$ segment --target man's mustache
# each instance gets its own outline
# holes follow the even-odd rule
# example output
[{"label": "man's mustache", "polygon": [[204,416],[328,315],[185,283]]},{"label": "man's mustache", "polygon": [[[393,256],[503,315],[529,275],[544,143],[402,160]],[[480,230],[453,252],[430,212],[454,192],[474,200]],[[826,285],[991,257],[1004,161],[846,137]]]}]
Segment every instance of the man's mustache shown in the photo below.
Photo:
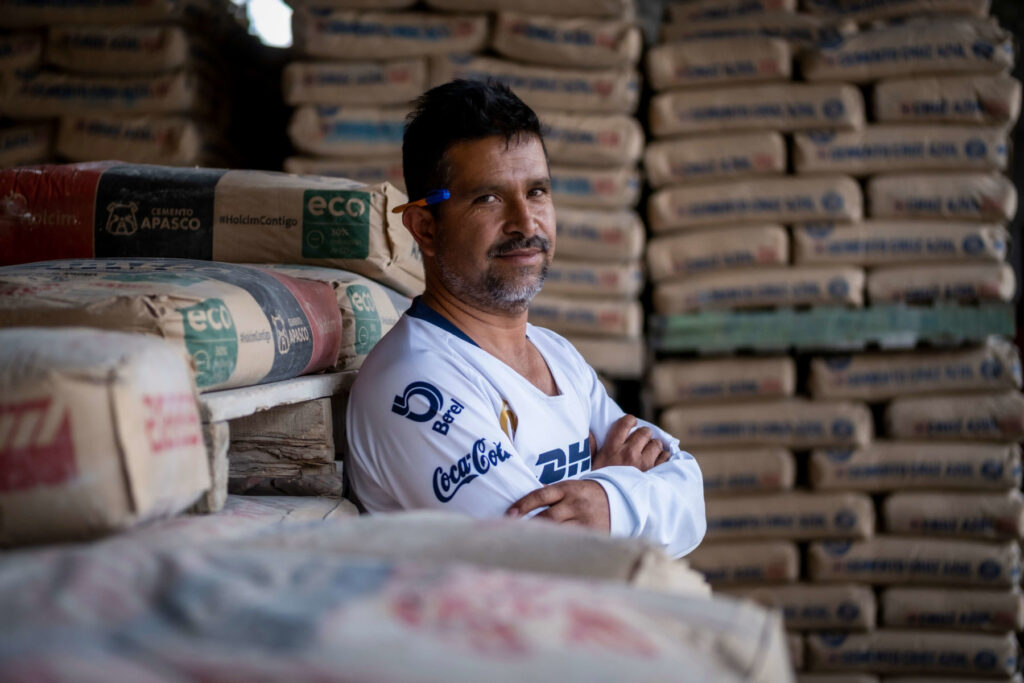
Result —
[{"label": "man's mustache", "polygon": [[546,254],[550,248],[550,243],[548,239],[540,235],[535,235],[528,238],[518,238],[507,241],[492,248],[489,253],[489,257],[502,256],[508,253],[524,249],[537,249]]}]

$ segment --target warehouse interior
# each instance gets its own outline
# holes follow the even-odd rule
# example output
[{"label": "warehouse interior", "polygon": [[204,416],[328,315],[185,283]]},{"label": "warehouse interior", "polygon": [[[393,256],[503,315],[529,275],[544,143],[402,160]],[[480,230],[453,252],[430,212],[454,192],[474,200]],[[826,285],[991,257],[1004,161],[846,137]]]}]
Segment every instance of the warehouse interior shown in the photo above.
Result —
[{"label": "warehouse interior", "polygon": [[[1022,682],[1024,501],[1021,446],[1024,436],[1021,212],[1017,209],[1024,162],[1015,152],[1021,105],[1024,4],[1013,0],[289,0],[291,44],[281,48],[262,41],[248,6],[227,0],[0,0],[0,681],[369,680],[793,681],[800,683]],[[375,345],[423,303],[425,258],[404,217],[403,137],[415,99],[454,79],[503,83],[536,112],[542,127],[557,229],[556,253],[526,319],[568,340],[623,411],[662,428],[700,465],[706,530],[698,547],[677,558],[648,535],[453,512],[444,503],[489,468],[487,459],[437,474],[452,493],[431,508],[369,514],[352,486],[351,390]],[[381,411],[424,423],[424,439],[445,437],[465,406],[413,383]],[[494,421],[514,445],[518,426],[506,401]],[[576,478],[578,451],[559,452],[559,477]],[[605,438],[591,432],[586,463]]]}]

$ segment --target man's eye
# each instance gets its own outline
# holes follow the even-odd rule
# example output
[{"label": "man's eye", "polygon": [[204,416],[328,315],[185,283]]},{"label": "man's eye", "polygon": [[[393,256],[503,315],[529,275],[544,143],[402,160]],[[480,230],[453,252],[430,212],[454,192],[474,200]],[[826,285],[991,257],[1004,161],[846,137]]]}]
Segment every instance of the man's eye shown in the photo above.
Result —
[{"label": "man's eye", "polygon": [[476,204],[487,204],[495,202],[497,200],[497,196],[493,194],[486,194],[476,198],[473,203]]},{"label": "man's eye", "polygon": [[548,188],[544,187],[539,187],[531,189],[528,193],[528,196],[533,197],[540,197],[548,194]]}]

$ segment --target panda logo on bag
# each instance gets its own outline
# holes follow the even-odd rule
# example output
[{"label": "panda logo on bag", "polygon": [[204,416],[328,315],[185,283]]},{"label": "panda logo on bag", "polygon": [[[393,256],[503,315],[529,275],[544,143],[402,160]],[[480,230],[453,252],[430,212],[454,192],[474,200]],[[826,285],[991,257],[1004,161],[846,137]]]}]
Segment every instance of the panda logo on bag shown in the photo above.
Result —
[{"label": "panda logo on bag", "polygon": [[105,229],[110,235],[129,236],[137,232],[138,228],[136,213],[138,208],[135,202],[128,203],[113,201],[108,204],[108,219]]}]

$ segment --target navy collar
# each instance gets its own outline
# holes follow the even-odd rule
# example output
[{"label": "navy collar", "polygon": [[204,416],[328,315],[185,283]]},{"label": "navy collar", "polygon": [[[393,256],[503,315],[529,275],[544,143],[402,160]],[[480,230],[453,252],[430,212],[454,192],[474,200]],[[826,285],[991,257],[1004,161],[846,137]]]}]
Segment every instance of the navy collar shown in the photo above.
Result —
[{"label": "navy collar", "polygon": [[479,345],[449,320],[425,303],[419,295],[413,299],[411,306],[407,309],[406,314],[412,317],[420,319],[432,324],[438,327],[462,340],[479,348]]}]

